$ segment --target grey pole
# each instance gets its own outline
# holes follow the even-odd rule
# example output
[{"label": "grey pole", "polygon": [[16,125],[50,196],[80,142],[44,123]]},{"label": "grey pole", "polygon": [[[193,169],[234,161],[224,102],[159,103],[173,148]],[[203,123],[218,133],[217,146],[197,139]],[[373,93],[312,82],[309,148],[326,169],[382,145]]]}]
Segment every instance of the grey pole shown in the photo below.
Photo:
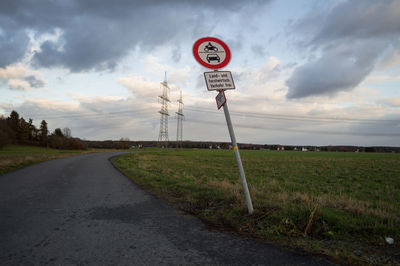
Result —
[{"label": "grey pole", "polygon": [[247,206],[249,214],[253,214],[253,207],[245,175],[238,147],[236,141],[235,135],[233,129],[232,122],[231,122],[227,101],[223,106],[224,111],[228,128],[232,143],[235,154],[236,159],[238,166],[241,180]]}]

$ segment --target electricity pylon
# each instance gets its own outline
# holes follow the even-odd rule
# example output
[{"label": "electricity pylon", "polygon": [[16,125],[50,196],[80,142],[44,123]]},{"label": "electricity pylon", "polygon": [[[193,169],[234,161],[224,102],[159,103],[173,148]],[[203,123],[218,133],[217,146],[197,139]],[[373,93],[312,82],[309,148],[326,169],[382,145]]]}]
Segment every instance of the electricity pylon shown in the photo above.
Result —
[{"label": "electricity pylon", "polygon": [[168,108],[168,102],[170,102],[168,94],[170,89],[169,89],[167,81],[167,75],[165,71],[165,74],[164,81],[160,83],[162,88],[163,94],[158,97],[161,99],[161,109],[162,110],[158,111],[161,115],[160,122],[160,127],[159,136],[158,140],[160,143],[165,142],[166,145],[169,140],[168,133],[168,115],[169,117]]},{"label": "electricity pylon", "polygon": [[178,112],[176,112],[177,116],[177,137],[176,139],[178,146],[182,147],[183,135],[183,116],[184,118],[183,110],[183,106],[182,91],[180,91],[180,97],[177,102],[178,102]]}]

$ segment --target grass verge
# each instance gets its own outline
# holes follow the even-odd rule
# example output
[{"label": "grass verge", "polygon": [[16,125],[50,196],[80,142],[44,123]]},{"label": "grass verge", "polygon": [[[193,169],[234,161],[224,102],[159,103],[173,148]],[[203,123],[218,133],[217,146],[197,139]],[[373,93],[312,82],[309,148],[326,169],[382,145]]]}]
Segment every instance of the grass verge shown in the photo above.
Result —
[{"label": "grass verge", "polygon": [[[306,251],[326,255],[342,263],[361,264],[400,264],[400,155],[396,154],[286,152],[266,151],[241,151],[242,158],[255,210],[254,215],[248,215],[242,192],[236,163],[232,151],[210,150],[183,150],[167,153],[143,153],[129,154],[114,158],[113,164],[143,187],[185,211],[195,215],[215,227],[236,232],[294,248],[299,248]],[[396,240],[392,246],[385,242],[385,237],[391,237]]]},{"label": "grass verge", "polygon": [[8,145],[0,150],[0,175],[18,169],[40,162],[55,159],[86,153],[94,151],[92,150],[61,150],[39,147],[34,146],[18,145]]}]

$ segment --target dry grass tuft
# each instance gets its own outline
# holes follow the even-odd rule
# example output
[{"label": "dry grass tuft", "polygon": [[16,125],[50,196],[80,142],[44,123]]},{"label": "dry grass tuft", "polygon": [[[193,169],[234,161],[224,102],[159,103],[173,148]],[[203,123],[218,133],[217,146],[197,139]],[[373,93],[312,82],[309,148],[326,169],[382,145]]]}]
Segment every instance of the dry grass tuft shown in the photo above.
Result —
[{"label": "dry grass tuft", "polygon": [[237,183],[232,183],[226,180],[221,180],[221,181],[213,179],[214,180],[211,180],[207,181],[206,185],[212,187],[218,188],[220,190],[226,195],[230,195],[234,197],[235,201],[240,202],[238,203],[243,203],[244,201],[242,194],[242,191],[241,184]]}]

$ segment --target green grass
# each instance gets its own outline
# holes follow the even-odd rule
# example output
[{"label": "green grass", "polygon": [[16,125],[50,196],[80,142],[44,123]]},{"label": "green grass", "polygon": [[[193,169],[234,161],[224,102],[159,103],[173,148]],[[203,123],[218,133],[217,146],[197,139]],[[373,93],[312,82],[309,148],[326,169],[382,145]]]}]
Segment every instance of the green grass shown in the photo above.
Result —
[{"label": "green grass", "polygon": [[[266,240],[326,255],[346,263],[377,263],[381,264],[400,263],[400,154],[350,153],[252,151],[241,151],[242,159],[255,209],[254,215],[248,215],[241,188],[236,162],[232,151],[210,150],[181,150],[176,152],[129,154],[114,159],[114,164],[123,172],[145,188],[174,204],[181,209],[196,215],[205,221],[217,227],[234,231]],[[395,239],[395,245],[387,245],[383,239],[388,236]]]},{"label": "green grass", "polygon": [[8,145],[0,150],[0,175],[11,171],[31,165],[36,163],[53,159],[62,158],[79,154],[90,152],[90,151],[64,150],[60,150],[40,147],[23,145]]}]

